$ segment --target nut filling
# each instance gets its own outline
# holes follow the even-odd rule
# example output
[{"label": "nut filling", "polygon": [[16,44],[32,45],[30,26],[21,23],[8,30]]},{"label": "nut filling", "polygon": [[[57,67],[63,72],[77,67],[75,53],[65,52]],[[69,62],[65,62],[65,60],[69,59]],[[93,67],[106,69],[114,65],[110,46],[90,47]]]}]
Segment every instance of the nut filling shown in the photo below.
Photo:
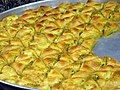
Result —
[{"label": "nut filling", "polygon": [[9,16],[3,19],[0,23],[0,80],[6,81],[12,83],[28,87],[41,89],[44,90],[115,90],[120,88],[120,62],[111,57],[103,56],[105,57],[98,57],[92,50],[97,43],[96,39],[99,38],[108,36],[117,31],[120,30],[120,25],[117,23],[120,22],[120,4],[116,2],[111,1],[104,3],[93,2],[83,3],[79,2],[74,4],[68,3],[61,3],[55,8],[48,6],[41,6],[36,9],[26,10],[21,16],[13,15]]}]

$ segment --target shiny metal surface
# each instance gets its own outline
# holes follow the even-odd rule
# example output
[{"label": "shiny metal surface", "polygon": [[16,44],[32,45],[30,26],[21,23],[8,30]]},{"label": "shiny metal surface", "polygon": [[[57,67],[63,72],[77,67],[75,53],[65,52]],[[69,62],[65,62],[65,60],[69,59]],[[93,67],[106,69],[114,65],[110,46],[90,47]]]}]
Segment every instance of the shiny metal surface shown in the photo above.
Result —
[{"label": "shiny metal surface", "polygon": [[[114,58],[115,58],[120,61],[120,31],[118,32],[117,32],[108,38],[102,38],[98,39],[98,43],[99,42],[95,47],[93,50],[97,55],[101,57],[102,56],[110,56]],[[68,2],[72,3],[81,2],[87,2],[87,0],[43,0],[45,1],[41,1],[28,4],[14,8],[1,13],[0,14],[0,20],[1,20],[7,16],[14,14],[21,15],[25,10],[30,9],[38,8],[40,6],[50,6],[55,7],[62,2]],[[3,89],[8,90],[20,90],[18,89],[23,90],[37,90],[35,89],[29,88],[13,84],[8,83],[0,80],[0,85],[2,85]],[[111,0],[93,0],[95,1],[102,2],[106,2]],[[10,89],[6,88],[8,89],[3,88],[7,86],[5,85],[10,85],[8,86],[12,87],[12,89],[8,88]],[[115,1],[120,2],[120,0],[112,0]]]},{"label": "shiny metal surface", "polygon": [[3,90],[37,90],[39,89],[25,87],[18,85],[10,83],[0,80],[0,90],[2,89]]},{"label": "shiny metal surface", "polygon": [[87,0],[43,0],[45,1],[41,1],[28,4],[24,5],[11,9],[4,12],[0,13],[0,20],[5,17],[13,14],[21,15],[23,12],[24,11],[28,9],[32,9],[37,8],[40,6],[50,6],[55,7],[59,4],[63,2],[68,2],[72,3],[81,2],[87,2]]},{"label": "shiny metal surface", "polygon": [[94,47],[93,51],[96,52],[94,53],[101,57],[104,56],[109,56],[114,58],[118,60],[119,62],[120,60],[120,31],[118,32],[117,32],[108,37],[104,38],[102,38],[98,39],[98,44]]}]

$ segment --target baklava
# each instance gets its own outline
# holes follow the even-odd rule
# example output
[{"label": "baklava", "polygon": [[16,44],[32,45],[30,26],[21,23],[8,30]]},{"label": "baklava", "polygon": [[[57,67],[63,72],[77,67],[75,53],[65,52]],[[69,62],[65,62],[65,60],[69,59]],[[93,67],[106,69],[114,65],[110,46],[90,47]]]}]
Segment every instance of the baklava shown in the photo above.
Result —
[{"label": "baklava", "polygon": [[0,80],[23,86],[45,90],[113,90],[120,89],[120,62],[111,57],[103,56],[105,57],[98,57],[93,51],[94,46],[97,44],[97,38],[105,37],[111,35],[111,34],[120,30],[120,25],[117,23],[120,22],[120,4],[116,2],[110,1],[105,3],[91,2],[85,3],[79,2],[74,4],[68,3],[62,3],[55,8],[48,6],[40,6],[39,8],[35,9],[26,10],[22,15],[18,16],[16,15],[12,15],[5,18],[0,22]]}]

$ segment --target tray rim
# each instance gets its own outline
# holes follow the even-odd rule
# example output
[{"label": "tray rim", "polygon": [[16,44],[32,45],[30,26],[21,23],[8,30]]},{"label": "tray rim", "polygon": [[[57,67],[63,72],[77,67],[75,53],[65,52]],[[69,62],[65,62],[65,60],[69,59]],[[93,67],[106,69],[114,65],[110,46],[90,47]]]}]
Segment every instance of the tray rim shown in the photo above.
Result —
[{"label": "tray rim", "polygon": [[[41,0],[43,1],[39,1],[26,4],[12,8],[8,10],[4,11],[0,13],[0,21],[7,16],[10,16],[8,15],[2,17],[2,15],[4,15],[8,13],[16,10],[19,9],[30,6],[32,5],[41,3],[49,1],[55,1],[53,0],[43,0],[45,1]],[[11,12],[10,14],[12,14]],[[26,8],[26,10],[27,10],[27,9]]]},{"label": "tray rim", "polygon": [[[34,2],[26,4],[12,8],[8,10],[4,11],[0,13],[0,21],[4,18],[10,15],[15,15],[13,14],[18,15],[20,14],[17,14],[15,10],[17,10],[25,8],[24,10],[21,10],[22,12],[26,10],[31,9],[38,8],[38,6],[37,6],[30,8],[26,8],[33,5],[41,4],[46,2],[50,2],[54,1],[52,2],[57,1],[57,0],[42,0],[40,1]],[[84,2],[85,3],[89,1],[90,0],[76,0],[74,1],[80,2]],[[64,0],[65,3],[66,2],[70,2],[72,0]],[[58,0],[59,1],[63,2],[63,0]],[[38,5],[41,6],[43,5]],[[45,4],[44,6],[46,6]],[[13,12],[13,13],[12,14],[12,12]]]}]

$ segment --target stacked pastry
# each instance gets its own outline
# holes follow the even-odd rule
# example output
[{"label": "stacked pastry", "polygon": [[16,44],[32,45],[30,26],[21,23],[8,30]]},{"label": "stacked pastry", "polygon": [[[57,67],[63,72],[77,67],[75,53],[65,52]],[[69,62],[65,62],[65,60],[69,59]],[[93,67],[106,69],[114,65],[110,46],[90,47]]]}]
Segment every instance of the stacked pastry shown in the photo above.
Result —
[{"label": "stacked pastry", "polygon": [[112,2],[103,3],[93,2],[83,3],[79,2],[74,4],[68,3],[61,3],[58,7],[54,8],[47,6],[40,6],[39,8],[30,10],[26,10],[23,15],[19,16],[15,15],[9,16],[3,19],[0,23],[0,79],[8,82],[28,87],[41,89],[46,90],[115,90],[120,88],[120,62],[110,57],[105,56],[100,58],[101,57],[96,56],[92,50],[96,43],[96,39],[101,37],[105,37],[119,30],[120,30],[119,24],[117,24],[120,20],[120,4],[116,2]]}]

